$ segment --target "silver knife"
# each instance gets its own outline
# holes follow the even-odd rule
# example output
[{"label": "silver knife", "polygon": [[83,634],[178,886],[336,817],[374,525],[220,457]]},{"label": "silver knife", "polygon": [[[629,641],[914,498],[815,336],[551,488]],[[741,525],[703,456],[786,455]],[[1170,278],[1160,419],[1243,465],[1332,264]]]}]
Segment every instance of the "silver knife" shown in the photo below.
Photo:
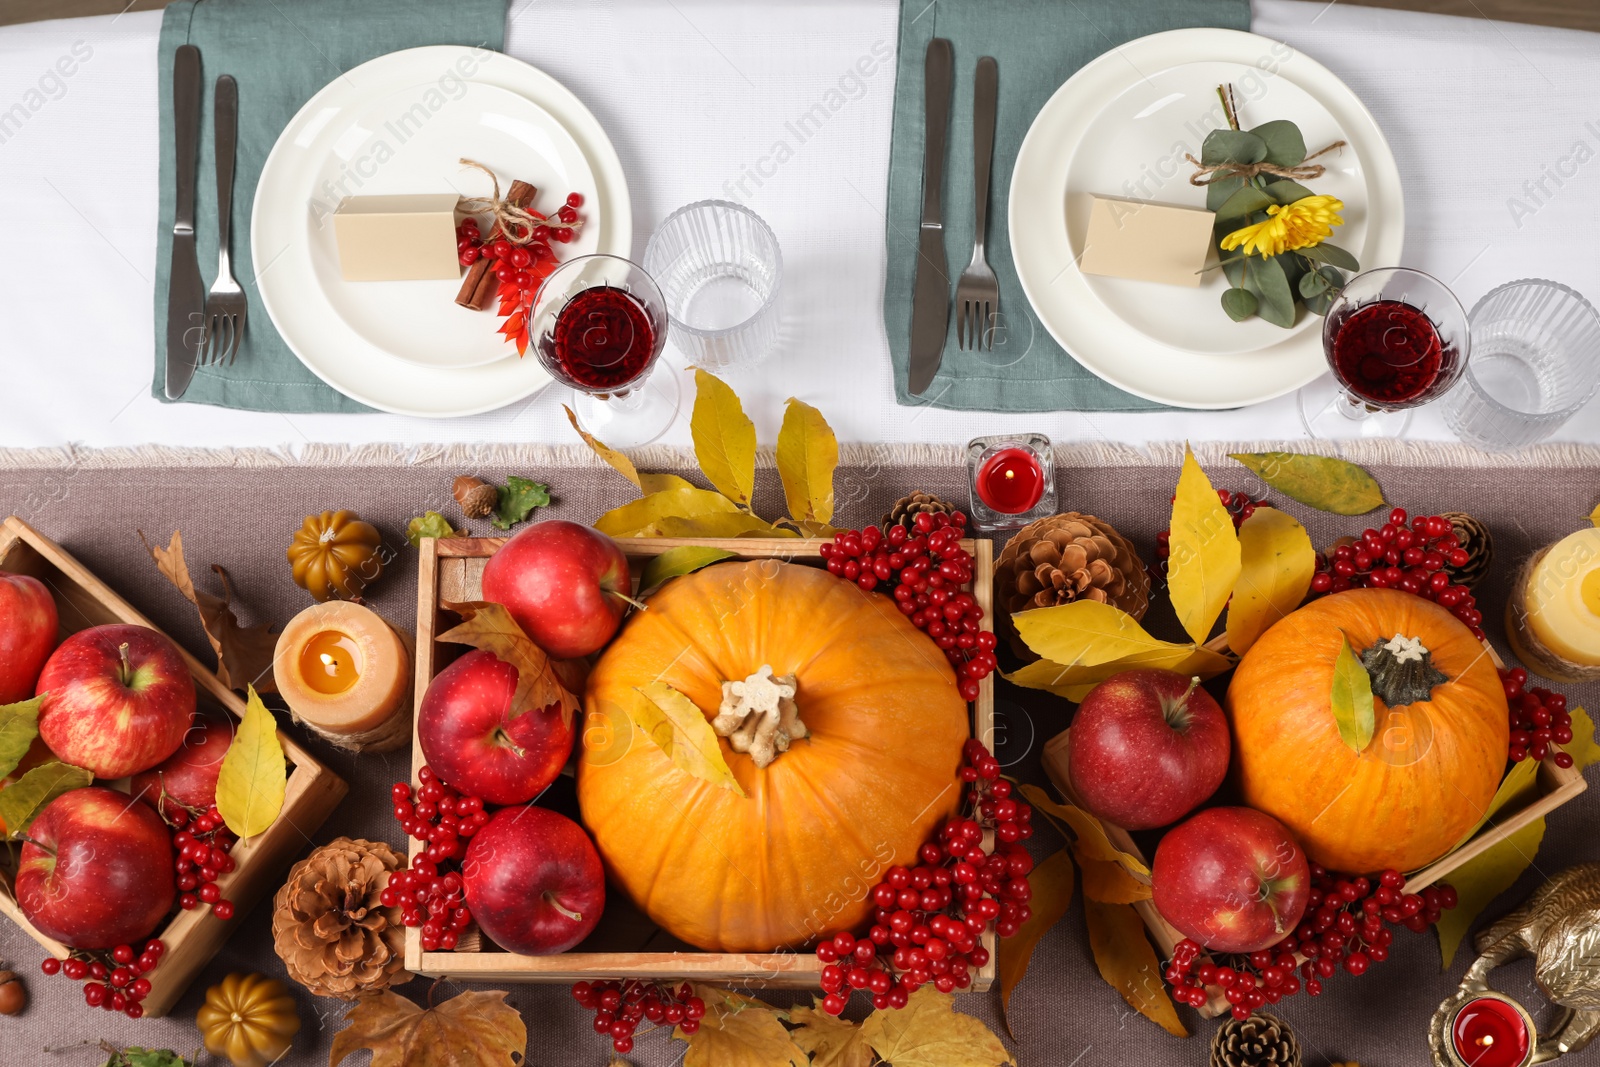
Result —
[{"label": "silver knife", "polygon": [[205,336],[204,315],[205,288],[199,271],[195,240],[195,193],[201,101],[200,51],[194,45],[182,45],[176,51],[173,73],[174,138],[176,149],[176,202],[172,242],[167,325],[165,394],[168,399],[180,399],[190,383]]},{"label": "silver knife", "polygon": [[953,80],[953,54],[950,40],[936,37],[928,45],[925,60],[925,152],[922,213],[919,228],[919,248],[913,295],[908,385],[910,393],[919,395],[928,387],[939,368],[948,332],[950,292],[942,222],[941,192]]}]

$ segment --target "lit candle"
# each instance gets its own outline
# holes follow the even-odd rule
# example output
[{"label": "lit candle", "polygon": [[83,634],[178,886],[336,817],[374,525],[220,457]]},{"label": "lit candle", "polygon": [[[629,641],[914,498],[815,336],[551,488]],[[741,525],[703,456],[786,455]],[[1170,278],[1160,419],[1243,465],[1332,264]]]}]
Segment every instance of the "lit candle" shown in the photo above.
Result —
[{"label": "lit candle", "polygon": [[275,677],[280,693],[296,719],[335,744],[358,750],[388,751],[409,742],[411,654],[404,640],[389,624],[369,608],[348,602],[332,601],[308,608],[290,622],[278,639],[275,656]]},{"label": "lit candle", "polygon": [[[1522,610],[1512,610],[1509,629],[1520,657],[1537,663],[1540,671],[1568,681],[1589,681],[1600,678],[1600,528],[1588,528],[1569,535],[1549,548],[1528,567],[1520,595]],[[1566,662],[1552,662],[1552,656]]]},{"label": "lit candle", "polygon": [[1044,491],[1043,470],[1036,456],[1029,450],[1019,447],[1008,447],[997,452],[982,463],[976,475],[975,489],[982,502],[995,511],[1009,516],[1028,512],[1038,503]]},{"label": "lit candle", "polygon": [[1450,1043],[1459,1063],[1467,1067],[1523,1067],[1530,1062],[1535,1041],[1531,1021],[1525,1012],[1508,998],[1495,994],[1487,994],[1467,1002],[1458,1009],[1450,1025]]}]

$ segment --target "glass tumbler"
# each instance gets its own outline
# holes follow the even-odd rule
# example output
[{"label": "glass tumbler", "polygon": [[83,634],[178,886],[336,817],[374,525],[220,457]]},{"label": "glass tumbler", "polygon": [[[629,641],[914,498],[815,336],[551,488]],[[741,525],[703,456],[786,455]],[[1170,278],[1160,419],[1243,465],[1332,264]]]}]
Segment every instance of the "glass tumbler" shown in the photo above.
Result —
[{"label": "glass tumbler", "polygon": [[1544,280],[1518,280],[1489,291],[1473,308],[1469,316],[1474,355],[1465,377],[1444,400],[1444,416],[1452,431],[1463,441],[1489,451],[1511,451],[1546,439],[1591,399],[1600,385],[1600,315],[1582,296],[1567,286]]},{"label": "glass tumbler", "polygon": [[708,199],[682,207],[669,216],[650,239],[643,258],[644,269],[656,280],[665,298],[672,325],[672,340],[692,364],[710,369],[753,363],[767,355],[776,342],[779,326],[778,296],[782,270],[781,252],[773,231],[760,217],[735,203]]}]

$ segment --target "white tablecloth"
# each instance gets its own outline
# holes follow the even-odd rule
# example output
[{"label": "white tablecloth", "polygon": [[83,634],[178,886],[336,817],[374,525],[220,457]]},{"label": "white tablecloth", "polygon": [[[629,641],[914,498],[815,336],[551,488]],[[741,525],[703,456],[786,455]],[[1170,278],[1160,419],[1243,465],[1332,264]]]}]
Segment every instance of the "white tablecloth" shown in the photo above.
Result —
[{"label": "white tablecloth", "polygon": [[[851,101],[770,177],[748,177],[791,118],[803,114],[865,56],[896,43],[896,0],[821,0],[755,4],[729,0],[512,0],[506,51],[559,77],[592,108],[615,141],[633,192],[637,252],[667,212],[697,198],[738,194],[775,227],[785,254],[784,342],[775,360],[729,375],[766,441],[774,440],[784,398],[797,395],[823,410],[843,441],[959,442],[985,431],[1040,430],[1062,441],[1290,439],[1302,436],[1293,396],[1240,411],[1211,413],[994,415],[895,406],[881,313],[885,181],[894,72],[884,63]],[[297,446],[309,442],[569,442],[560,388],[488,415],[444,422],[390,416],[274,415],[159,403],[150,397],[157,160],[156,53],[159,12],[20,25],[0,29],[0,361],[7,385],[0,399],[0,446],[86,445]],[[1256,0],[1254,28],[1328,65],[1366,101],[1393,145],[1407,193],[1406,263],[1448,280],[1468,306],[1492,286],[1515,277],[1550,277],[1600,299],[1600,229],[1600,35],[1297,0]],[[1557,439],[1600,441],[1599,402],[1571,422]],[[1410,436],[1447,439],[1437,414],[1423,411]],[[686,414],[664,441],[688,442]],[[62,56],[75,57],[70,78],[53,72]]]}]

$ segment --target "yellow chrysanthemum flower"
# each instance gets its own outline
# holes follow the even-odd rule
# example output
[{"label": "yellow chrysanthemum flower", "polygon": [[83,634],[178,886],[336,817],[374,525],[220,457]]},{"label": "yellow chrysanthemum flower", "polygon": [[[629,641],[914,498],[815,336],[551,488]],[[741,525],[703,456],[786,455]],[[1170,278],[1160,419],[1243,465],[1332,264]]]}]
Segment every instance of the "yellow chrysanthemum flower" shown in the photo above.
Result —
[{"label": "yellow chrysanthemum flower", "polygon": [[1222,239],[1220,246],[1224,251],[1231,251],[1242,246],[1246,255],[1254,253],[1266,257],[1317,245],[1332,233],[1333,227],[1342,225],[1343,219],[1338,213],[1345,206],[1339,199],[1326,195],[1313,195],[1284,206],[1274,204],[1267,208],[1269,219],[1237,229]]}]

